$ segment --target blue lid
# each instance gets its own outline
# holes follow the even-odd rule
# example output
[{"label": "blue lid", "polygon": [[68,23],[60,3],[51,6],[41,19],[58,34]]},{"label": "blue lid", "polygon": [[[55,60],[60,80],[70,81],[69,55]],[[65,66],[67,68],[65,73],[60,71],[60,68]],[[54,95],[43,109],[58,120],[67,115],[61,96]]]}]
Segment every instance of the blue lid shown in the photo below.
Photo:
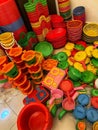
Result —
[{"label": "blue lid", "polygon": [[76,106],[73,112],[74,117],[77,119],[84,119],[86,115],[86,110],[83,106],[79,105],[77,106]]},{"label": "blue lid", "polygon": [[92,123],[93,123],[98,120],[98,111],[97,110],[93,108],[89,108],[86,112],[86,114],[87,120],[91,122]]},{"label": "blue lid", "polygon": [[86,94],[80,94],[77,99],[77,101],[80,105],[85,106],[89,104],[89,100],[90,100],[89,96]]},{"label": "blue lid", "polygon": [[85,13],[85,7],[81,6],[79,6],[73,9],[73,14],[76,15],[80,15],[84,13]]}]

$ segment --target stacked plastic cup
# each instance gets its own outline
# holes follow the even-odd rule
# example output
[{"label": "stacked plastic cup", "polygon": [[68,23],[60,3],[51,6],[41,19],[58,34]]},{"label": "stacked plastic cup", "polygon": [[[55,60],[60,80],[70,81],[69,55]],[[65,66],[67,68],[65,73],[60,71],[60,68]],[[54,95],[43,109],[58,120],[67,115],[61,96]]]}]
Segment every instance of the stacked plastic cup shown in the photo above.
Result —
[{"label": "stacked plastic cup", "polygon": [[36,52],[32,50],[27,50],[29,51],[25,51],[22,56],[21,59],[22,57],[22,59],[25,63],[29,73],[30,73],[32,80],[34,84],[40,84],[43,78],[43,73],[41,65],[39,58],[40,58],[37,54],[36,56]]},{"label": "stacked plastic cup", "polygon": [[80,40],[82,36],[82,29],[83,25],[82,21],[78,20],[71,20],[73,21],[68,21],[67,24],[67,28],[68,40],[72,42],[74,42]]},{"label": "stacked plastic cup", "polygon": [[24,7],[27,13],[27,15],[28,17],[33,30],[36,34],[39,41],[44,41],[45,39],[45,37],[47,33],[51,28],[50,19],[49,13],[46,0],[39,0],[35,1],[37,0],[32,1],[30,0],[30,1],[24,4]]},{"label": "stacked plastic cup", "polygon": [[58,0],[58,4],[60,15],[66,20],[68,20],[72,18],[71,10],[70,1],[71,0]]},{"label": "stacked plastic cup", "polygon": [[[11,48],[8,54],[16,64],[18,67],[19,68],[24,72],[24,70],[26,70],[25,62],[23,61],[22,61],[21,57],[23,53],[23,51],[21,47],[14,47],[16,48]],[[27,72],[29,71],[25,71],[25,74],[29,73]]]},{"label": "stacked plastic cup", "polygon": [[31,80],[28,80],[26,75],[22,73],[21,69],[18,69],[17,65],[13,62],[8,62],[8,63],[4,65],[2,69],[2,73],[7,76],[9,81],[13,84],[13,87],[17,87],[22,93],[28,95],[32,93],[33,89],[33,87],[30,81]]},{"label": "stacked plastic cup", "polygon": [[85,7],[81,6],[79,6],[73,9],[73,19],[76,20],[80,20],[84,23],[82,24],[85,24],[86,18],[85,11]]},{"label": "stacked plastic cup", "polygon": [[15,40],[14,36],[12,32],[5,32],[1,34],[0,35],[0,43],[2,47],[3,48],[4,48],[6,53],[8,53],[11,48],[19,46],[18,45],[16,39]]},{"label": "stacked plastic cup", "polygon": [[19,11],[15,2],[15,0],[0,0],[0,26],[4,27],[7,31],[14,32],[15,38],[17,41],[19,38],[20,31],[21,32],[26,32],[27,30],[25,26]]}]

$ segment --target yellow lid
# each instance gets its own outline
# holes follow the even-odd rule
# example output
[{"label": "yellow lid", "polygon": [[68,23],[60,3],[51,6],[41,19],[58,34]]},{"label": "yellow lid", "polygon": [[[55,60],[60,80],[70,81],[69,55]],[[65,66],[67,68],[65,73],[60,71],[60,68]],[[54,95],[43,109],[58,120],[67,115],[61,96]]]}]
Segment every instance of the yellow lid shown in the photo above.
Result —
[{"label": "yellow lid", "polygon": [[70,58],[67,59],[69,60],[67,60],[70,66],[73,66],[74,63],[70,60]]},{"label": "yellow lid", "polygon": [[77,62],[75,62],[74,65],[74,67],[80,71],[80,72],[84,72],[84,69],[81,63]]},{"label": "yellow lid", "polygon": [[65,45],[65,49],[69,50],[73,50],[74,48],[74,43],[69,42]]},{"label": "yellow lid", "polygon": [[91,63],[90,62],[90,58],[88,56],[85,60],[85,64]]},{"label": "yellow lid", "polygon": [[90,46],[86,47],[85,51],[88,57],[92,57],[92,53],[94,48],[94,46]]},{"label": "yellow lid", "polygon": [[87,65],[87,70],[91,71],[92,73],[96,74],[97,69],[92,65],[90,64]]},{"label": "yellow lid", "polygon": [[98,49],[94,49],[92,52],[92,56],[95,58],[98,58]]},{"label": "yellow lid", "polygon": [[86,59],[87,55],[85,51],[81,51],[77,52],[74,56],[74,58],[75,60],[81,62],[79,61],[84,61]]},{"label": "yellow lid", "polygon": [[96,121],[93,125],[93,130],[98,130],[98,121]]},{"label": "yellow lid", "polygon": [[69,50],[66,49],[62,51],[65,52],[67,54],[68,58],[71,54],[70,50]]}]

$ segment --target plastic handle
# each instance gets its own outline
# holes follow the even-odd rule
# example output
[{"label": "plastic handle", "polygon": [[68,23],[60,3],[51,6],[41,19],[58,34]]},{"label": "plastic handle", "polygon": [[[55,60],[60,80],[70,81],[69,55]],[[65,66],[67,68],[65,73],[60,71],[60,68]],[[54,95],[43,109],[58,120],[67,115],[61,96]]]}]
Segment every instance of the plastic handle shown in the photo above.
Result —
[{"label": "plastic handle", "polygon": [[58,118],[60,121],[67,112],[64,108],[59,114],[58,117]]}]

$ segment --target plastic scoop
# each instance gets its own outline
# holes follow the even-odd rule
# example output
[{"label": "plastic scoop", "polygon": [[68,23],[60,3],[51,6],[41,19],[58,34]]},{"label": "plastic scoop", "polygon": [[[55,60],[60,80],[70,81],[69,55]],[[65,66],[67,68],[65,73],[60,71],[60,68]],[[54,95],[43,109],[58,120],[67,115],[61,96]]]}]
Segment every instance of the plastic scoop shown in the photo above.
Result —
[{"label": "plastic scoop", "polygon": [[68,80],[63,80],[60,85],[60,89],[64,91],[64,92],[66,96],[67,94],[68,100],[70,103],[72,99],[71,100],[70,93],[73,89],[74,88],[73,85],[72,81],[67,79]]},{"label": "plastic scoop", "polygon": [[62,101],[63,97],[63,91],[59,89],[53,89],[55,90],[51,90],[51,99],[49,100],[49,104],[52,104],[55,99],[59,99],[60,100],[61,99]]}]

